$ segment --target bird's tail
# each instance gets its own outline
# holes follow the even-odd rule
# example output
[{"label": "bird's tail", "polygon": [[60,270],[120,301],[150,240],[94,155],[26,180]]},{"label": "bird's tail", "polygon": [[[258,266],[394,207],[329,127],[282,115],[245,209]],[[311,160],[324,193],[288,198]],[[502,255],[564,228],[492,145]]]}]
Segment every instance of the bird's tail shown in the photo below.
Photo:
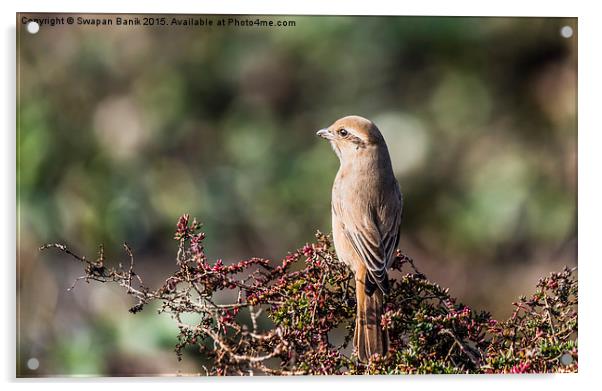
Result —
[{"label": "bird's tail", "polygon": [[388,332],[381,327],[381,318],[383,313],[384,299],[384,293],[379,289],[377,289],[369,296],[360,284],[356,285],[357,309],[356,325],[354,337],[354,346],[361,361],[366,362],[373,354],[377,353],[384,356],[388,350]]}]

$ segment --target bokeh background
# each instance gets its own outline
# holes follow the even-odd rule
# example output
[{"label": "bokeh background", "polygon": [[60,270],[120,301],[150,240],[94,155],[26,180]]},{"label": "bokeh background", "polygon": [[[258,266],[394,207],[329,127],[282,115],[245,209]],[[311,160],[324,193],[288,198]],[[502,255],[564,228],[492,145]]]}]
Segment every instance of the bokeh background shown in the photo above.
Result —
[{"label": "bokeh background", "polygon": [[539,277],[577,263],[577,102],[577,20],[556,18],[356,17],[296,16],[258,17],[262,20],[295,21],[295,27],[121,27],[43,26],[36,36],[27,33],[19,15],[18,20],[18,329],[17,374],[21,376],[92,375],[144,375],[200,372],[196,359],[178,362],[173,350],[177,330],[168,318],[148,309],[134,316],[126,311],[133,304],[119,288],[82,283],[72,292],[66,292],[80,272],[79,265],[55,252],[38,253],[38,246],[48,242],[65,242],[78,252],[92,258],[99,243],[114,262],[126,259],[120,244],[126,240],[135,251],[139,270],[149,285],[156,286],[174,269],[176,244],[171,236],[178,216],[187,212],[203,221],[209,257],[227,262],[257,256],[278,259],[312,239],[316,229],[330,232],[330,189],[339,164],[330,147],[313,133],[346,114],[359,114],[374,120],[385,135],[405,200],[400,246],[429,278],[447,287],[466,304],[491,311],[498,319],[509,315],[517,295],[530,293]]}]

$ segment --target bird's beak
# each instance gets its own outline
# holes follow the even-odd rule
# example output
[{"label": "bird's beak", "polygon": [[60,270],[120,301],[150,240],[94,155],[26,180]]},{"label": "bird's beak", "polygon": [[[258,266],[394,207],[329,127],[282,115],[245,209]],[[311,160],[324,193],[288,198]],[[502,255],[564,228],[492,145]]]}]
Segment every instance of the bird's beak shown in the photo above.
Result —
[{"label": "bird's beak", "polygon": [[323,128],[325,129],[319,129],[321,130],[317,131],[316,135],[329,140],[332,139],[331,133],[329,132],[327,128]]}]

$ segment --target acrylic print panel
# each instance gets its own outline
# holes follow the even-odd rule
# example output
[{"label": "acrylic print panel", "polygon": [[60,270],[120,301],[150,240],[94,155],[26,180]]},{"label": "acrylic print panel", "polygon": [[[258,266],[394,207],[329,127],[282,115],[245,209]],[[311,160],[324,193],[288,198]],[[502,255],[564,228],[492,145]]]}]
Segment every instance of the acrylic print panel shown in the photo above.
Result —
[{"label": "acrylic print panel", "polygon": [[39,14],[17,13],[18,87],[18,216],[17,377],[84,376],[380,374],[577,372],[577,321],[576,136],[577,20],[573,18],[401,17],[214,15]]}]

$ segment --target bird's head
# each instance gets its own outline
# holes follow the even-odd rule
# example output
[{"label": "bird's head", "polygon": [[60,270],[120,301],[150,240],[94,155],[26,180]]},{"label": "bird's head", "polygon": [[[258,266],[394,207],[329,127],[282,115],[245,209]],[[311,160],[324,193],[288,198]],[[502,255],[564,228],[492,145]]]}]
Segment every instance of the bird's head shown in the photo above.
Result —
[{"label": "bird's head", "polygon": [[371,121],[362,117],[353,115],[340,118],[327,128],[319,130],[316,134],[330,142],[333,149],[342,163],[355,160],[360,156],[372,153],[384,144],[384,140],[377,126]]}]

